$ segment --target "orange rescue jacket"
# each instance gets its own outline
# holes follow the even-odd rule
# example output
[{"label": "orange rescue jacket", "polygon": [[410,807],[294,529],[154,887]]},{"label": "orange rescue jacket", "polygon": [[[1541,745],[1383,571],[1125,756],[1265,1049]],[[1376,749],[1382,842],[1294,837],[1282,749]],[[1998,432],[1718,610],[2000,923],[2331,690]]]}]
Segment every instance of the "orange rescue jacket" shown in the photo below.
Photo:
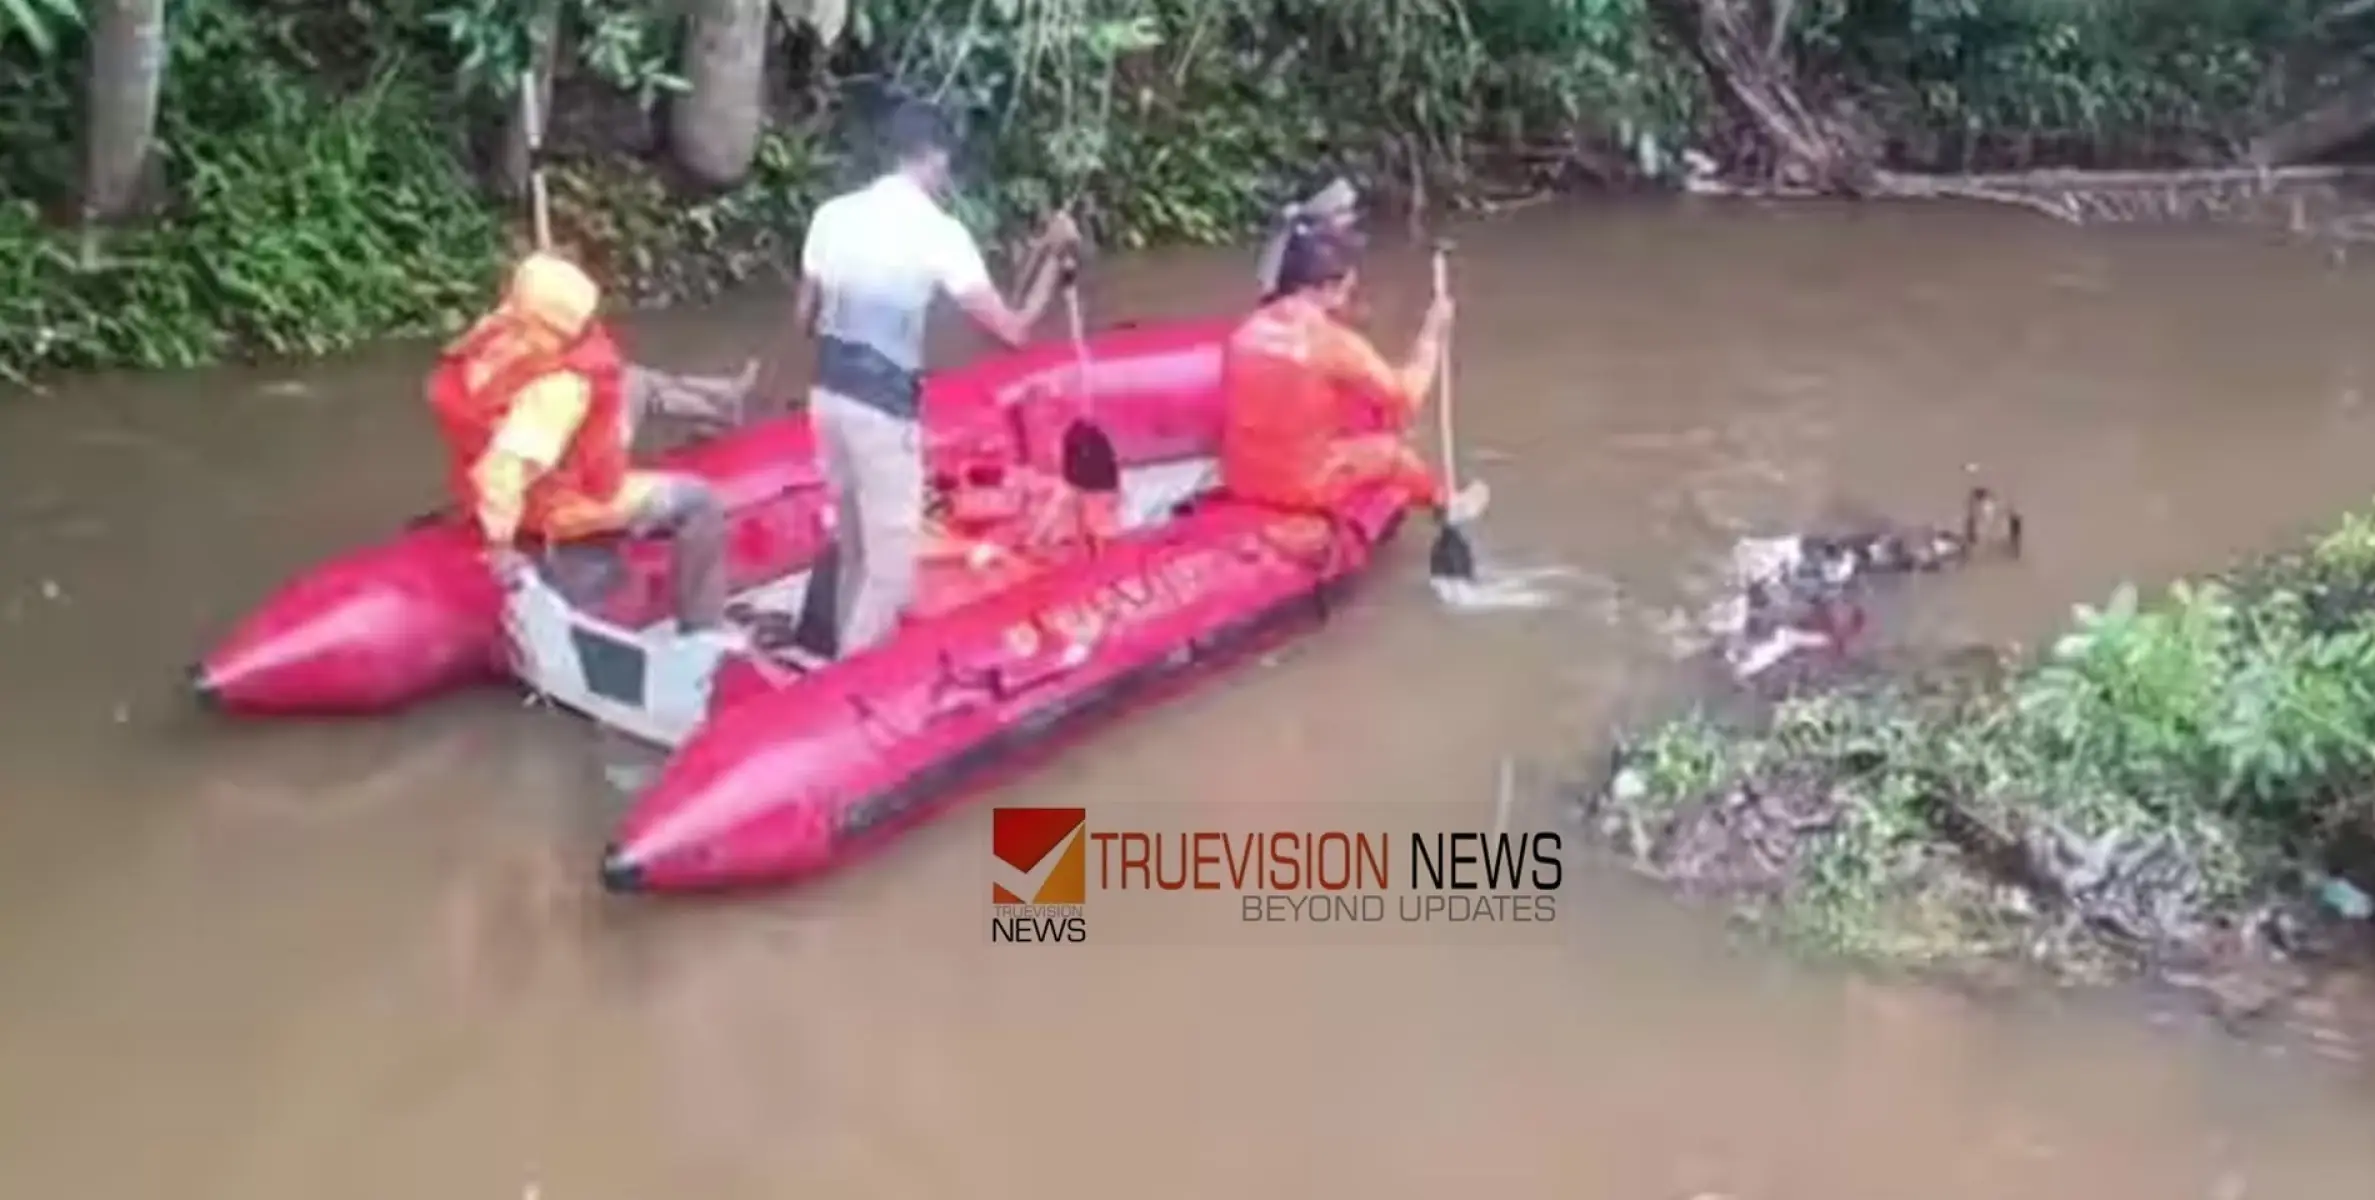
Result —
[{"label": "orange rescue jacket", "polygon": [[608,330],[595,323],[559,353],[537,349],[534,336],[520,319],[498,311],[447,348],[430,378],[429,400],[449,451],[449,489],[466,511],[477,512],[481,502],[473,471],[525,387],[546,375],[566,372],[584,379],[591,397],[587,412],[560,459],[533,482],[525,496],[520,525],[522,534],[545,537],[552,513],[586,503],[608,503],[625,485],[630,462],[624,407],[624,362]]},{"label": "orange rescue jacket", "polygon": [[1414,407],[1391,371],[1366,340],[1307,297],[1289,296],[1255,311],[1235,330],[1223,353],[1225,410],[1221,440],[1221,470],[1224,489],[1243,500],[1289,508],[1323,507],[1333,503],[1342,481],[1333,469],[1339,440],[1365,432],[1402,427]]}]

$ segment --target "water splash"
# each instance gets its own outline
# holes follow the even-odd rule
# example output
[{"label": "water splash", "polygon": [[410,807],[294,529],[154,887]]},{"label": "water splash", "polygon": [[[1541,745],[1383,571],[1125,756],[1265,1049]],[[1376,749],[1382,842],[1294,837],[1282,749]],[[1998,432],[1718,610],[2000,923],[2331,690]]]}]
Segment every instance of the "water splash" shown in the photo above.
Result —
[{"label": "water splash", "polygon": [[1503,568],[1481,567],[1474,580],[1430,579],[1430,584],[1441,604],[1460,612],[1531,611],[1562,606],[1569,600],[1584,577],[1580,570],[1560,565]]}]

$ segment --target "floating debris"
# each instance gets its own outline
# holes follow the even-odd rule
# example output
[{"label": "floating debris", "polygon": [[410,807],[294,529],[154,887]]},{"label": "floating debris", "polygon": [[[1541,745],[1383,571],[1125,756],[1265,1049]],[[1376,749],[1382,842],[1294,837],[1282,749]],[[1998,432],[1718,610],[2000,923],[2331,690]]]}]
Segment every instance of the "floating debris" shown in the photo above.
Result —
[{"label": "floating debris", "polygon": [[1963,566],[1983,547],[1991,525],[2001,527],[2003,547],[2011,558],[2021,555],[2025,519],[1984,487],[1973,487],[1967,494],[1960,529],[1881,525],[1850,532],[1738,538],[1727,560],[1722,593],[1699,617],[1701,641],[1690,653],[1713,647],[1739,683],[1758,681],[1783,663],[1812,658],[1834,667],[1860,642],[1868,624],[1865,589],[1878,579]]}]

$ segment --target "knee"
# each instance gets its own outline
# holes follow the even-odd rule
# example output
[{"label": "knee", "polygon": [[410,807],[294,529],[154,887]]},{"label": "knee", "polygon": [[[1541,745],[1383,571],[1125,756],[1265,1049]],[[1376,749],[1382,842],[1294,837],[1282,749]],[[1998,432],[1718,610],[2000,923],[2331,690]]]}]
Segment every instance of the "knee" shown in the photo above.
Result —
[{"label": "knee", "polygon": [[656,522],[679,536],[699,538],[722,538],[726,525],[724,504],[706,481],[691,476],[671,476],[662,481],[654,500]]},{"label": "knee", "polygon": [[704,481],[686,480],[687,491],[682,510],[681,529],[686,535],[722,541],[726,528],[726,509],[713,489]]}]

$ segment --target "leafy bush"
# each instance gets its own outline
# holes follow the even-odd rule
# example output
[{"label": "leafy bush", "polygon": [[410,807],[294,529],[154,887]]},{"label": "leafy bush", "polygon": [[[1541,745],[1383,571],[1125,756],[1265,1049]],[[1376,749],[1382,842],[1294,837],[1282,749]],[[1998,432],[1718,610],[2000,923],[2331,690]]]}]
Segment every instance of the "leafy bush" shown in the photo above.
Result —
[{"label": "leafy bush", "polygon": [[748,182],[726,194],[690,198],[677,195],[651,166],[632,159],[596,159],[557,166],[550,182],[556,239],[571,247],[629,303],[658,304],[711,295],[796,260],[799,237],[810,215],[842,176],[842,162],[813,132],[777,130],[763,140]]},{"label": "leafy bush", "polygon": [[[8,377],[96,365],[179,366],[238,356],[319,353],[372,337],[448,328],[479,298],[502,248],[503,212],[479,192],[468,168],[470,123],[488,120],[526,46],[509,0],[331,9],[272,0],[181,0],[159,137],[173,206],[150,224],[93,243],[44,231],[38,216],[63,209],[76,161],[72,54],[19,59],[0,87],[0,130],[13,146],[0,180],[0,273],[13,284],[0,334],[0,370]],[[1340,5],[1307,0],[1132,6],[1117,0],[888,0],[860,10],[837,68],[945,101],[969,118],[972,148],[960,210],[986,234],[1074,202],[1104,239],[1123,245],[1232,239],[1255,227],[1277,203],[1331,170],[1373,170],[1401,180],[1413,155],[1433,174],[1458,176],[1478,133],[1514,137],[1604,123],[1617,134],[1678,140],[1686,80],[1649,44],[1639,0],[1533,8],[1506,2]],[[829,107],[777,124],[747,181],[724,195],[686,196],[650,163],[599,145],[555,166],[553,188],[560,233],[602,267],[624,297],[650,303],[704,296],[784,261],[814,203],[861,165],[835,153],[840,113]],[[620,0],[579,0],[584,71],[645,101],[678,85],[662,68],[665,48]]]},{"label": "leafy bush", "polygon": [[2290,818],[2300,804],[2320,799],[2338,781],[2360,779],[2375,763],[2375,626],[2361,618],[2340,629],[2312,628],[2305,599],[2295,590],[2280,588],[2241,601],[2225,587],[2177,587],[2158,609],[2138,609],[2133,589],[2124,589],[2104,611],[2081,610],[2078,631],[2066,637],[2017,698],[2042,743],[2107,784],[2156,804],[2210,807],[2240,817]]},{"label": "leafy bush", "polygon": [[1928,146],[1922,165],[1958,168],[1976,163],[2028,166],[2032,160],[2118,160],[2127,164],[2222,151],[2282,96],[2270,87],[2278,57],[2308,35],[2315,5],[2287,0],[1822,0],[1801,7],[1795,37],[1818,68],[1852,78],[1898,142]]},{"label": "leafy bush", "polygon": [[373,66],[359,88],[341,96],[290,56],[275,25],[218,2],[194,7],[173,50],[175,74],[160,125],[161,156],[174,185],[173,207],[152,225],[89,241],[42,228],[33,200],[21,196],[0,210],[0,276],[10,283],[0,307],[0,371],[17,380],[39,370],[126,365],[181,368],[239,355],[317,355],[379,337],[435,331],[459,322],[480,297],[500,246],[500,228],[456,158],[456,137],[433,94],[410,83],[399,51]]}]

